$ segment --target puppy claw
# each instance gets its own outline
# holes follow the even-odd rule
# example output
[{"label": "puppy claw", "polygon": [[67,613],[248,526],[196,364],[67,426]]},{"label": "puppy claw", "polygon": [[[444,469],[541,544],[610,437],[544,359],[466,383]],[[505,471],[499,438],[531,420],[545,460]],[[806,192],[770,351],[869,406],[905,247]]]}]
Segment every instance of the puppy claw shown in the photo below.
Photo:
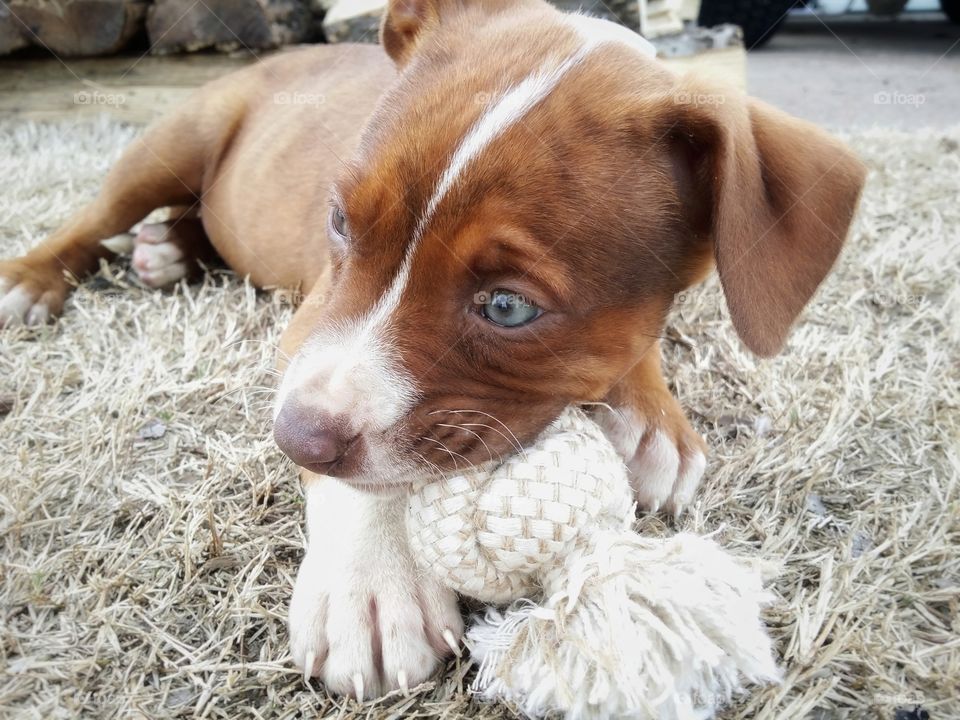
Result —
[{"label": "puppy claw", "polygon": [[398,686],[402,693],[406,698],[410,693],[408,683],[407,675],[405,671],[401,670],[397,672],[397,682]]},{"label": "puppy claw", "polygon": [[364,683],[362,673],[355,673],[352,678],[356,699],[359,701],[363,701],[364,697]]},{"label": "puppy claw", "polygon": [[115,254],[127,254],[131,253],[134,247],[134,235],[130,233],[122,233],[101,241],[101,245]]},{"label": "puppy claw", "polygon": [[316,653],[313,650],[307,651],[303,668],[303,679],[305,684],[308,684],[313,673],[314,668],[314,664],[316,660]]},{"label": "puppy claw", "polygon": [[662,512],[677,517],[684,507],[691,502],[706,468],[706,462],[701,440],[691,430],[687,433],[657,430],[640,442],[634,456],[626,461],[639,508],[650,513]]},{"label": "puppy claw", "polygon": [[445,628],[442,634],[443,639],[457,658],[462,658],[462,651],[453,632],[449,628]]},{"label": "puppy claw", "polygon": [[43,304],[35,304],[28,312],[26,316],[25,323],[30,326],[35,325],[41,325],[46,323],[49,319],[50,315],[48,307]]}]

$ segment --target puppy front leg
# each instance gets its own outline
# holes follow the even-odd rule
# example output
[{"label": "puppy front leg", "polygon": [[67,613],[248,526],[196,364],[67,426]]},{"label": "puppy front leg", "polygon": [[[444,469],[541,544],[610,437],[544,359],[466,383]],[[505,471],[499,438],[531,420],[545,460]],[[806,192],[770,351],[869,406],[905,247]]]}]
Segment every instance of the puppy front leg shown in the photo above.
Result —
[{"label": "puppy front leg", "polygon": [[378,697],[394,689],[412,687],[428,678],[458,645],[464,628],[454,593],[417,568],[407,546],[404,512],[406,500],[404,495],[377,496],[358,491],[335,479],[304,472],[308,545],[297,579],[288,615],[292,657],[306,677],[319,676],[329,691],[364,698]]},{"label": "puppy front leg", "polygon": [[704,472],[706,444],[690,425],[677,401],[670,392],[662,375],[659,344],[654,344],[631,370],[610,392],[606,400],[614,410],[601,409],[597,414],[597,418],[626,461],[638,504],[641,508],[654,512],[661,510],[677,514],[691,501]]}]

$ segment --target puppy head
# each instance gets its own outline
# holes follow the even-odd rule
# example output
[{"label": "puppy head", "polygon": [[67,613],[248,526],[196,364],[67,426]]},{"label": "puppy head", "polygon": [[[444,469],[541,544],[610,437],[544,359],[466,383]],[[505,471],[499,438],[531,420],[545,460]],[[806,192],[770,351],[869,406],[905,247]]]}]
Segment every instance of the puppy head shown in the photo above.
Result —
[{"label": "puppy head", "polygon": [[391,4],[382,29],[383,44],[402,72],[374,113],[352,165],[336,185],[329,220],[333,283],[321,320],[286,372],[278,403],[277,439],[300,464],[369,489],[389,487],[431,470],[449,471],[500,458],[539,433],[570,402],[600,401],[654,343],[675,293],[702,277],[716,259],[735,327],[749,347],[762,354],[773,353],[841,249],[862,183],[862,168],[846,149],[813,127],[729,92],[711,104],[685,101],[703,92],[678,80],[649,57],[644,41],[606,22],[559,13],[538,0],[456,2],[452,0],[397,0]]}]

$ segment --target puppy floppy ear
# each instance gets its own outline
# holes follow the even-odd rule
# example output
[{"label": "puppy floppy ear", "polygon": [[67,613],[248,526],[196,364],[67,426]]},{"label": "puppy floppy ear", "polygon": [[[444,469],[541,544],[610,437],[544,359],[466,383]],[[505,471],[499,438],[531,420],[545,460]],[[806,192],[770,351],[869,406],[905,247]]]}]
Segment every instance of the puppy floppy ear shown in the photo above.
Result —
[{"label": "puppy floppy ear", "polygon": [[390,0],[382,20],[380,30],[380,40],[390,58],[400,67],[404,66],[413,54],[418,43],[441,23],[441,18],[470,4],[470,0]]},{"label": "puppy floppy ear", "polygon": [[[482,15],[533,3],[547,6],[539,0],[389,0],[380,28],[380,40],[387,53],[398,67],[403,67],[414,54],[418,45],[432,32],[455,15],[469,11],[476,11],[478,19]],[[467,30],[472,29],[468,24]]]},{"label": "puppy floppy ear", "polygon": [[687,190],[687,195],[699,196],[706,209],[708,231],[712,237],[715,260],[733,323],[744,344],[760,356],[771,356],[780,350],[791,326],[836,260],[849,230],[865,178],[865,167],[847,147],[815,126],[736,93],[706,94],[695,91],[678,95],[686,100],[670,111],[683,138],[692,147],[695,167],[688,177],[702,187]]}]

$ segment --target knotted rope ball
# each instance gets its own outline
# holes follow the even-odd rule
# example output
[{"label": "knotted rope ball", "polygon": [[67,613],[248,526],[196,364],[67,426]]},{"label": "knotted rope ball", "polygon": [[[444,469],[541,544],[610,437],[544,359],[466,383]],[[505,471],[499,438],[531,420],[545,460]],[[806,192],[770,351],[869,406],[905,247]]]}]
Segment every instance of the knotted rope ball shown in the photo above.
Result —
[{"label": "knotted rope ball", "polygon": [[759,610],[769,599],[756,569],[731,557],[712,540],[683,532],[669,539],[645,538],[632,531],[634,507],[625,465],[598,425],[580,409],[570,407],[531,445],[502,462],[454,476],[416,482],[409,497],[407,524],[412,552],[424,571],[435,573],[446,585],[464,595],[505,608],[490,607],[467,631],[467,644],[481,665],[473,688],[485,698],[510,700],[534,718],[557,712],[571,718],[703,718],[743,689],[743,682],[773,682],[780,678]]}]

